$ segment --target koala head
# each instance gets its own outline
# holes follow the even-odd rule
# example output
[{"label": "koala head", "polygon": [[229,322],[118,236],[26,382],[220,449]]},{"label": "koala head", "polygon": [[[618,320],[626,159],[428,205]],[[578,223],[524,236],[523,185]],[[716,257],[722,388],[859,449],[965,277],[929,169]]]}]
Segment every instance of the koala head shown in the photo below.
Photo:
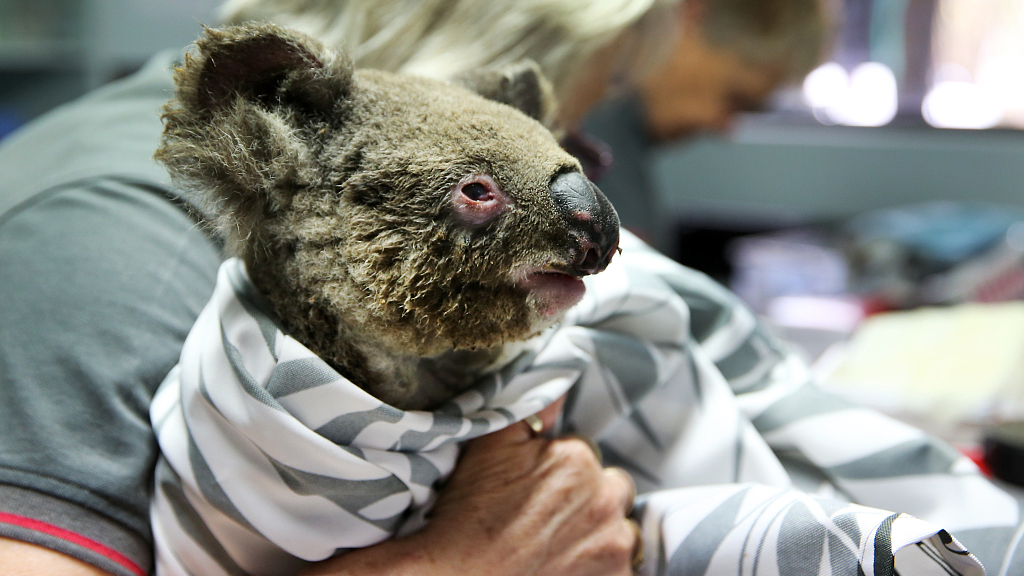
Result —
[{"label": "koala head", "polygon": [[442,402],[472,382],[477,372],[497,357],[504,344],[525,340],[556,323],[585,293],[581,277],[603,271],[618,248],[618,217],[603,193],[583,176],[579,163],[561,147],[543,123],[554,111],[549,89],[534,63],[528,62],[466,74],[449,82],[354,68],[348,58],[298,33],[269,25],[246,25],[208,31],[176,71],[177,95],[164,109],[165,132],[156,156],[179,182],[208,198],[229,251],[242,259],[285,330],[377,398],[402,408],[424,408]]}]

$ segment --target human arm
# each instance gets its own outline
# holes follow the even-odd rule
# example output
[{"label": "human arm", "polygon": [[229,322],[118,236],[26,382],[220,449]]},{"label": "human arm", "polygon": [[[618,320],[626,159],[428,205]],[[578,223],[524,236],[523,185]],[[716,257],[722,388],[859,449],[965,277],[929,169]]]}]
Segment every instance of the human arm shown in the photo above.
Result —
[{"label": "human arm", "polygon": [[[78,558],[118,576],[144,574],[152,559],[149,549],[148,490],[156,449],[148,419],[149,397],[179,355],[182,340],[210,293],[220,257],[216,246],[169,196],[164,171],[150,159],[162,129],[158,114],[170,87],[170,57],[155,60],[144,73],[108,85],[78,102],[60,108],[3,140],[0,152],[0,290],[0,446],[0,536],[38,545],[39,554]],[[14,561],[8,548],[0,558],[0,567]]]},{"label": "human arm", "polygon": [[[524,425],[518,425],[471,443],[447,489],[443,492],[431,523],[421,532],[407,538],[391,540],[312,566],[306,576],[334,574],[450,574],[458,570],[466,574],[496,574],[495,566],[503,566],[509,574],[628,574],[635,535],[624,517],[631,490],[630,481],[617,471],[603,471],[588,445],[577,439],[553,441],[532,437]],[[36,576],[112,574],[58,552],[14,540],[0,542],[0,564],[17,569],[14,573]],[[552,410],[542,417],[549,426],[555,417]]]},{"label": "human arm", "polygon": [[119,575],[144,574],[152,559],[149,549],[148,491],[156,449],[148,418],[150,395],[175,361],[187,331],[208,296],[219,259],[215,248],[196,228],[195,223],[154,189],[112,179],[93,179],[44,192],[0,219],[0,284],[5,297],[0,304],[0,412],[0,536],[28,541],[91,563]]},{"label": "human arm", "polygon": [[[632,490],[631,481],[619,471],[603,469],[588,445],[577,439],[548,440],[531,436],[525,425],[516,425],[469,443],[453,475],[433,511],[431,521],[423,530],[408,537],[390,540],[312,566],[302,576],[430,574],[498,575],[631,575],[630,563],[636,536],[624,515]],[[550,424],[553,412],[541,416]]]},{"label": "human arm", "polygon": [[5,573],[14,576],[110,576],[111,573],[83,561],[44,547],[18,540],[0,537],[0,566],[4,567]]}]

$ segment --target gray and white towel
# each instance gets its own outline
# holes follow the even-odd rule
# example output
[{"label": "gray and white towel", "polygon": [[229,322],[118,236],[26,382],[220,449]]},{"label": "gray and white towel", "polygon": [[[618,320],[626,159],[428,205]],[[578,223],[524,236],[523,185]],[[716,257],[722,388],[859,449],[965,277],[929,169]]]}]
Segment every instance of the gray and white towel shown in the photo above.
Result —
[{"label": "gray and white towel", "polygon": [[644,575],[731,575],[985,574],[977,558],[959,545],[962,540],[990,564],[991,574],[1024,574],[1019,542],[1020,514],[1015,500],[986,481],[970,461],[943,443],[898,422],[838,400],[815,387],[799,358],[770,336],[731,294],[704,276],[670,261],[625,233],[621,253],[605,272],[587,279],[587,294],[561,326],[536,339],[520,357],[435,412],[400,411],[368,395],[279,329],[264,310],[239,260],[224,262],[213,297],[187,339],[181,357],[154,399],[152,417],[163,455],[158,468],[152,511],[158,575],[292,574],[306,563],[420,528],[439,485],[455,466],[460,442],[505,427],[568,395],[560,429],[592,436],[601,446],[606,465],[620,465],[634,475],[641,493],[634,513],[643,526],[648,558]]}]

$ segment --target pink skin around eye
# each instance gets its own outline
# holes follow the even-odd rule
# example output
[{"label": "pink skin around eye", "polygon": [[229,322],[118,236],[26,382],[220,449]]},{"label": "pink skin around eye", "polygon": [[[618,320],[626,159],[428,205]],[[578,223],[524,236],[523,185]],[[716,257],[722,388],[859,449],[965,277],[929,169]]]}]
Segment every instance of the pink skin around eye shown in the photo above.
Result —
[{"label": "pink skin around eye", "polygon": [[473,175],[464,179],[452,189],[451,196],[452,204],[457,214],[468,224],[472,226],[477,226],[485,224],[504,211],[509,204],[509,198],[491,177],[486,175]]}]

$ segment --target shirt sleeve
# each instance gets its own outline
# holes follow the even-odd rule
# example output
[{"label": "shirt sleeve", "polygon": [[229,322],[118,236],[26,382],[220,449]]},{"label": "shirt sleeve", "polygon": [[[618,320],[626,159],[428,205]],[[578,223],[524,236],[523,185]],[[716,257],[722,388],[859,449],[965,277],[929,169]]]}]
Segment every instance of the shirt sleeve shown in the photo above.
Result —
[{"label": "shirt sleeve", "polygon": [[91,178],[45,191],[0,217],[0,398],[0,535],[44,545],[118,574],[146,573],[150,566],[148,504],[157,450],[148,415],[151,395],[178,358],[185,335],[211,293],[220,259],[219,248],[162,188],[144,182],[110,178]]}]

